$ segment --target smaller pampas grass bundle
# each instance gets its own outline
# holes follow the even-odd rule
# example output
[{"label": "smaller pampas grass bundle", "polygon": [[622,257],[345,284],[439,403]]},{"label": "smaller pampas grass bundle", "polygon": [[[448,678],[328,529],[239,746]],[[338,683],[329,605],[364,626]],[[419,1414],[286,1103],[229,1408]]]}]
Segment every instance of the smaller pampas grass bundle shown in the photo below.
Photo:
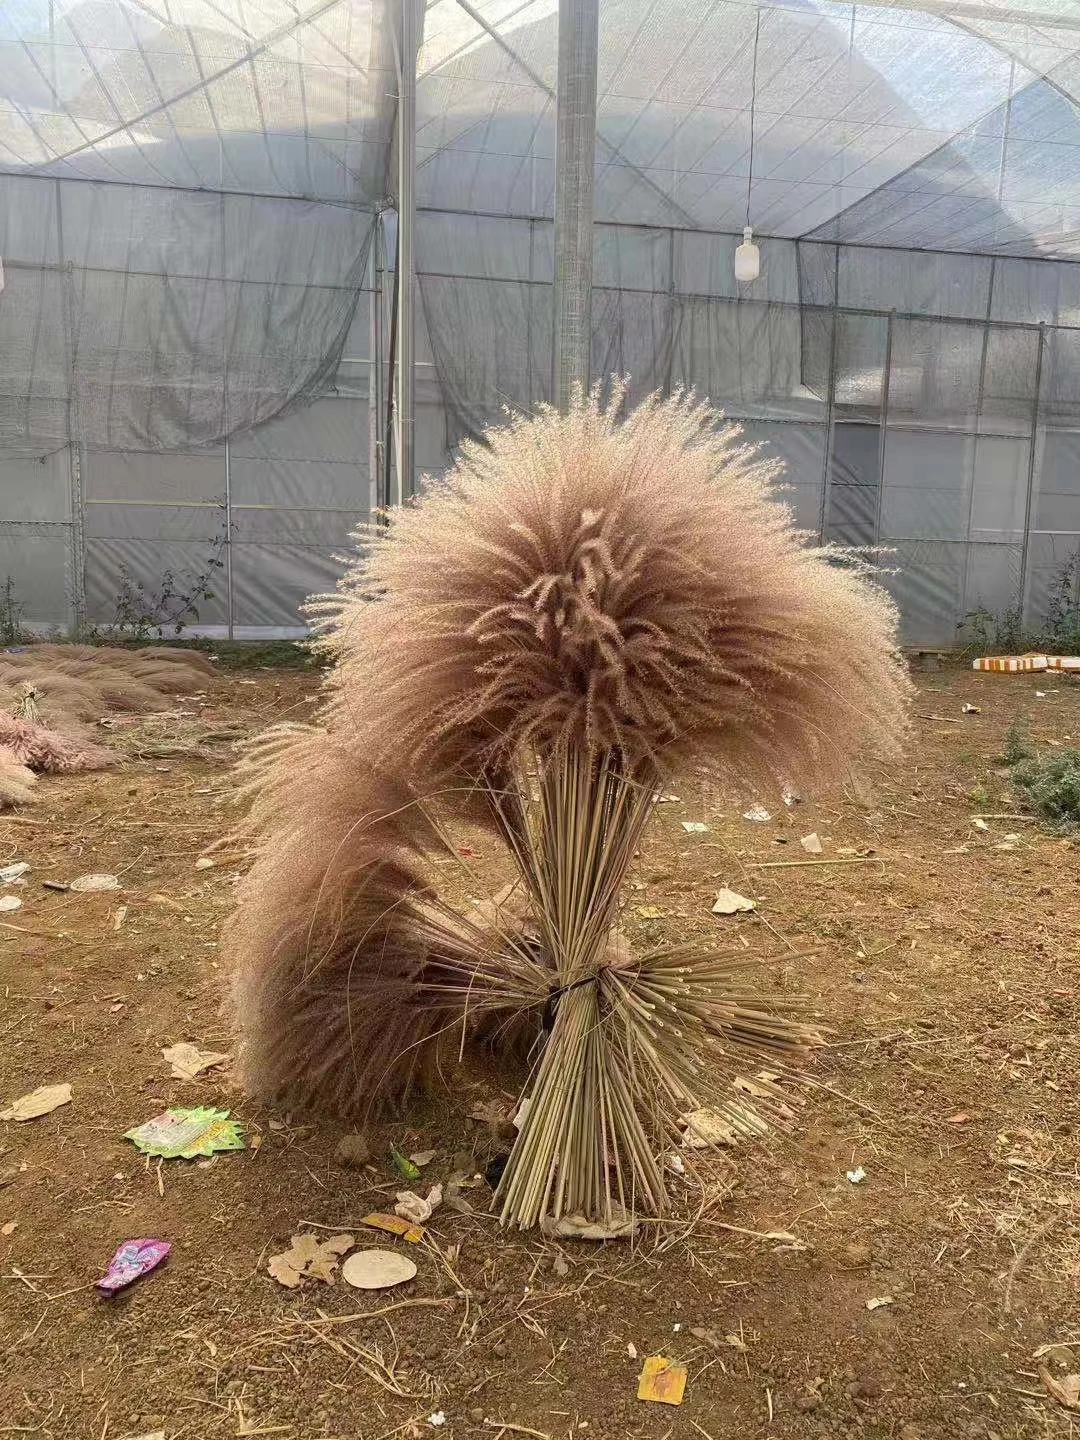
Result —
[{"label": "smaller pampas grass bundle", "polygon": [[[243,1074],[250,1089],[355,1115],[455,1058],[471,1033],[531,1032],[533,1061],[520,1131],[495,1199],[503,1222],[524,1227],[574,1212],[601,1219],[664,1207],[663,1154],[680,1135],[685,1114],[708,1105],[738,1133],[756,1134],[793,1114],[777,1080],[796,1072],[816,1038],[786,998],[756,991],[743,959],[689,946],[632,954],[617,927],[621,889],[659,793],[690,766],[715,775],[728,789],[835,784],[858,753],[895,754],[904,730],[908,682],[896,649],[895,608],[864,572],[830,551],[811,547],[771,492],[781,469],[693,396],[655,397],[621,419],[619,393],[606,408],[595,393],[562,415],[546,409],[467,444],[449,478],[370,537],[336,597],[317,608],[333,667],[321,728],[272,735],[247,762],[254,799],[246,832],[258,852],[231,929]],[[458,916],[432,890],[430,857],[452,852],[444,827],[462,818],[488,825],[508,846],[529,904],[522,920]]]}]

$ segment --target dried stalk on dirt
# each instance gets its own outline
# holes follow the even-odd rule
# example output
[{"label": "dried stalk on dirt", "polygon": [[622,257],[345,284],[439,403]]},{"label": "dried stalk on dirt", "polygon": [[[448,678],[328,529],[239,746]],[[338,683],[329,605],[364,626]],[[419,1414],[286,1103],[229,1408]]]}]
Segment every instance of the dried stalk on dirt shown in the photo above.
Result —
[{"label": "dried stalk on dirt", "polygon": [[[244,835],[259,851],[231,929],[247,1085],[353,1114],[439,1065],[478,1027],[531,1028],[537,1045],[527,1113],[498,1193],[503,1221],[524,1226],[571,1211],[610,1217],[618,1207],[659,1210],[664,1198],[660,1159],[686,1111],[712,1104],[743,1132],[792,1117],[775,1081],[816,1039],[779,998],[756,993],[730,958],[686,949],[632,956],[616,927],[620,888],[658,792],[688,763],[711,770],[729,786],[815,785],[841,779],[855,751],[894,752],[903,730],[908,683],[895,649],[895,614],[889,599],[839,554],[810,547],[768,491],[779,470],[693,397],[654,398],[622,420],[592,396],[564,416],[545,410],[469,444],[448,480],[372,536],[335,597],[316,606],[333,668],[320,730],[277,733],[247,762],[255,798]],[[427,860],[447,847],[442,826],[466,818],[496,831],[513,855],[531,905],[525,924],[478,924],[452,914],[427,884]],[[767,1064],[767,1077],[747,1085],[742,1076]]]},{"label": "dried stalk on dirt", "polygon": [[8,759],[0,761],[0,807],[33,799],[24,771],[69,774],[101,769],[113,763],[113,756],[78,728],[80,723],[97,720],[111,709],[147,711],[169,708],[165,695],[194,691],[213,670],[205,657],[189,651],[170,651],[160,647],[135,651],[111,648],[53,644],[35,644],[17,650],[0,652],[0,746]]}]

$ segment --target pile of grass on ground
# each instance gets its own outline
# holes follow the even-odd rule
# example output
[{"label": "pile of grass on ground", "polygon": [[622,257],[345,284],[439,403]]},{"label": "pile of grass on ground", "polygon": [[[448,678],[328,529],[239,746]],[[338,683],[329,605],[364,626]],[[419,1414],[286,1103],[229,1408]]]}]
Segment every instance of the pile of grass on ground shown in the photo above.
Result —
[{"label": "pile of grass on ground", "polygon": [[1035,812],[1052,827],[1062,832],[1080,829],[1080,750],[1071,747],[1048,754],[1034,755],[1021,759],[1012,767],[1011,782],[1026,798]]}]

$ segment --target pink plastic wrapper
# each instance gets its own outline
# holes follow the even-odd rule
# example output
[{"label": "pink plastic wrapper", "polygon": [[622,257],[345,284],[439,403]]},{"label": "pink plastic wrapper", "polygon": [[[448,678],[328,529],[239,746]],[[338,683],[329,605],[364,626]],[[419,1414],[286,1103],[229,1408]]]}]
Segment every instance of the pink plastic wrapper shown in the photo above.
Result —
[{"label": "pink plastic wrapper", "polygon": [[153,1239],[133,1239],[122,1244],[111,1259],[106,1275],[96,1283],[98,1290],[107,1295],[111,1295],[153,1270],[165,1260],[171,1249],[171,1243]]}]

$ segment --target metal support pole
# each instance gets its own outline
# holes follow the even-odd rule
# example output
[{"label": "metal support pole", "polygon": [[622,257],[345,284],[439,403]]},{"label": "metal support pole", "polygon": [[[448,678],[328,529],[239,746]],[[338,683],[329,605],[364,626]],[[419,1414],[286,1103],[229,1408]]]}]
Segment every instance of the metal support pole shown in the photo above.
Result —
[{"label": "metal support pole", "polygon": [[880,413],[879,461],[878,488],[876,500],[873,539],[875,546],[880,542],[886,471],[886,453],[890,387],[895,311],[890,311],[887,321],[886,345],[882,381],[882,389]]},{"label": "metal support pole", "polygon": [[73,262],[66,259],[64,234],[61,184],[57,180],[55,190],[58,252],[65,285],[65,306],[69,393],[67,409],[67,422],[70,475],[70,540],[69,557],[72,636],[78,638],[85,628],[86,612],[85,500],[77,371],[78,331]]},{"label": "metal support pole", "polygon": [[397,389],[395,436],[399,482],[397,500],[406,501],[415,492],[414,443],[415,380],[414,365],[414,318],[415,276],[413,246],[415,223],[415,191],[416,62],[418,39],[417,7],[413,0],[399,0],[399,37],[398,53],[399,87],[397,111],[397,147],[398,169],[396,269],[397,324],[396,329]]},{"label": "metal support pole", "polygon": [[599,0],[559,0],[558,59],[556,94],[556,186],[554,224],[553,400],[560,410],[568,409],[575,388],[587,390],[590,378],[591,309],[595,146],[596,134]]},{"label": "metal support pole", "polygon": [[[228,323],[222,329],[224,464],[224,555],[226,596],[225,607],[228,641],[234,640],[235,615],[234,610],[233,537],[232,485],[231,476],[231,415],[229,383]],[[226,198],[223,193],[220,197],[219,211],[221,246],[221,277],[228,275],[227,256],[227,227]],[[223,164],[221,143],[219,138],[219,167]]]},{"label": "metal support pole", "polygon": [[369,429],[369,481],[368,518],[373,521],[381,503],[380,495],[383,447],[381,433],[381,399],[383,382],[382,367],[382,312],[381,218],[377,216],[374,223],[371,250],[371,267],[370,320],[369,329],[370,361],[368,391]]},{"label": "metal support pole", "polygon": [[227,638],[231,641],[234,637],[234,606],[232,538],[233,525],[231,471],[231,449],[229,436],[226,432],[224,443],[224,482],[225,536],[224,547],[225,569]]},{"label": "metal support pole", "polygon": [[834,282],[826,405],[824,458],[820,507],[818,541],[823,545],[827,537],[831,495],[831,477],[834,442],[836,373],[838,356],[839,304],[839,245],[836,245],[834,260]]},{"label": "metal support pole", "polygon": [[1028,611],[1028,586],[1030,569],[1031,529],[1034,501],[1038,433],[1045,348],[1046,344],[1046,326],[1044,321],[1039,327],[1030,441],[1019,588],[1021,615],[1021,629],[1025,628]]},{"label": "metal support pole", "polygon": [[[979,456],[979,444],[985,397],[985,391],[993,313],[996,270],[996,259],[990,261],[985,319],[982,330],[981,355],[971,449],[971,464],[967,484],[967,516],[964,538],[960,587],[961,615],[966,614],[969,607],[968,589],[970,580],[972,549],[972,533],[977,495]],[[1021,590],[1019,601],[1022,607],[1023,599]]]}]

